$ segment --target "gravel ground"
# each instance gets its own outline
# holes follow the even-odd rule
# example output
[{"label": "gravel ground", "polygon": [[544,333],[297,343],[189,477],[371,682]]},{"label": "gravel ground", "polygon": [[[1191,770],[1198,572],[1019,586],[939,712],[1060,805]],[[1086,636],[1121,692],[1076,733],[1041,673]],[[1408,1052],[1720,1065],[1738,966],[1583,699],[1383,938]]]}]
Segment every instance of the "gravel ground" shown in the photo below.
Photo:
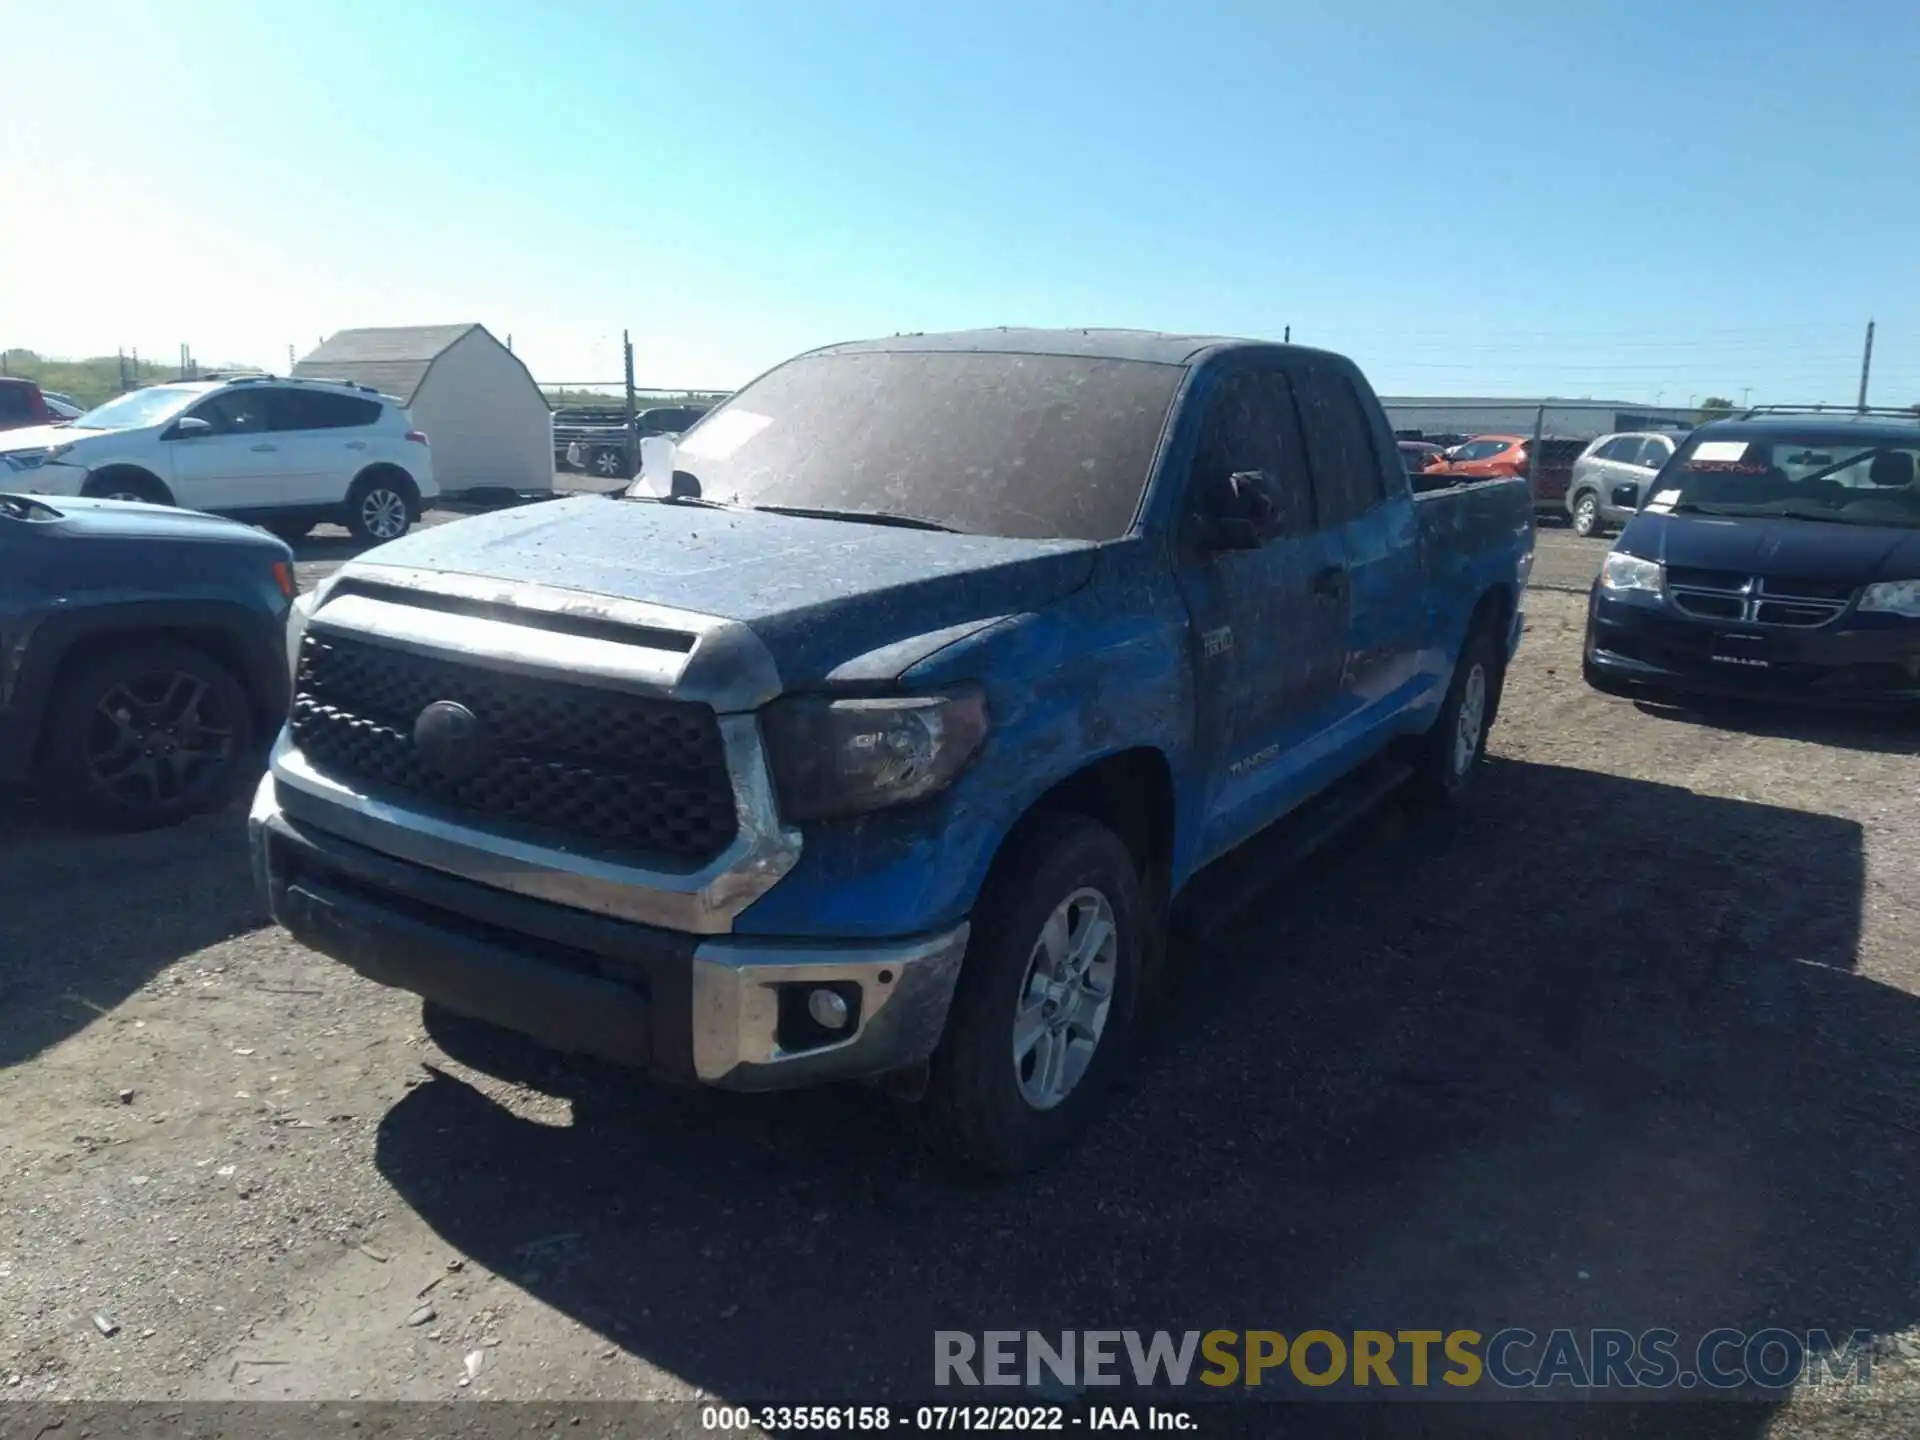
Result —
[{"label": "gravel ground", "polygon": [[[1920,1316],[1920,896],[1914,731],[1774,717],[1712,723],[1594,695],[1578,679],[1579,597],[1605,545],[1544,531],[1525,642],[1473,804],[1440,821],[1388,809],[1176,955],[1183,983],[1106,1125],[1057,1170],[998,1188],[957,1185],[916,1159],[886,1103],[862,1090],[751,1098],[669,1092],[423,1015],[417,1000],[360,980],[271,929],[250,884],[239,811],[131,839],[82,835],[21,812],[0,833],[0,1297],[0,1393],[24,1398],[854,1398],[923,1389],[936,1329],[1623,1326],[1870,1329],[1888,1339],[1874,1394],[1901,1394]],[[1893,1406],[1798,1403],[1718,1412],[1715,1435],[1908,1433]],[[1625,1406],[1529,1413],[1513,1432],[1644,1433]],[[305,576],[341,557],[317,538]]]}]

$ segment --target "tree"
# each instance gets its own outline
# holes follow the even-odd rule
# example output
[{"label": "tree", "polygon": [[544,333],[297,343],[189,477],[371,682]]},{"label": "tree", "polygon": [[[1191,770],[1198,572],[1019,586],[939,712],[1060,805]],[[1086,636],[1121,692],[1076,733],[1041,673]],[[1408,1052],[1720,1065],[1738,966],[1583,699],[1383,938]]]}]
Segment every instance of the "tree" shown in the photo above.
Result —
[{"label": "tree", "polygon": [[1699,409],[1698,418],[1701,423],[1728,417],[1738,409],[1731,400],[1723,397],[1708,396]]}]

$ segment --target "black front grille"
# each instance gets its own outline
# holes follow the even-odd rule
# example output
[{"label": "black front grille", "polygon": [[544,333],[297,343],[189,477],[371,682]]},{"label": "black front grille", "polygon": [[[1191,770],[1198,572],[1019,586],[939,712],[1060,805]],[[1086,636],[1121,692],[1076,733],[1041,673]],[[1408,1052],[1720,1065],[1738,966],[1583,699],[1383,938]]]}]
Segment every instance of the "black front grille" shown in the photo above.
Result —
[{"label": "black front grille", "polygon": [[[737,823],[722,743],[714,713],[702,704],[654,699],[413,654],[346,637],[310,632],[302,639],[291,719],[292,738],[318,769],[434,800],[477,817],[507,820],[575,840],[699,862],[712,858],[735,837]],[[486,759],[457,780],[428,765],[413,743],[413,726],[421,711],[436,701],[455,701],[474,713],[486,743]]]}]

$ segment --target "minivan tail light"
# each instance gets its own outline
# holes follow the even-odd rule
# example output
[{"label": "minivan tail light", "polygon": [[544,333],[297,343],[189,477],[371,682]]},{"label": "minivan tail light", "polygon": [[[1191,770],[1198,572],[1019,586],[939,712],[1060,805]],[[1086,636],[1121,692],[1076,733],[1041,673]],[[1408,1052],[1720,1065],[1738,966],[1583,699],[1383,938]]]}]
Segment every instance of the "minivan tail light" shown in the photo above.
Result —
[{"label": "minivan tail light", "polygon": [[419,430],[409,430],[404,437],[406,441],[427,445],[430,444],[427,434]]}]

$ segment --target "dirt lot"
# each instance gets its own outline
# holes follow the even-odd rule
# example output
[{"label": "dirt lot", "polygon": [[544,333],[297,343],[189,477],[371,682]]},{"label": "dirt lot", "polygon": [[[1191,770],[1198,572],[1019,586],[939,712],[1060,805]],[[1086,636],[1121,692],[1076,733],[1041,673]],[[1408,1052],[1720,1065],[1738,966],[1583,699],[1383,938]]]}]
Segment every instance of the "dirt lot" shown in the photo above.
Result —
[{"label": "dirt lot", "polygon": [[[1920,819],[1914,731],[1767,718],[1732,728],[1596,696],[1578,678],[1579,595],[1605,546],[1543,531],[1528,633],[1473,805],[1441,821],[1389,811],[1177,956],[1186,982],[1108,1122],[1067,1165],[1014,1186],[962,1187],[915,1160],[888,1105],[864,1090],[757,1099],[670,1093],[444,1025],[425,1026],[419,1004],[309,954],[270,927],[250,884],[240,812],[129,840],[86,836],[19,814],[0,838],[0,1221],[0,1378],[11,1397],[720,1397],[783,1402],[920,1392],[937,1328],[1571,1326],[1871,1329],[1891,1339],[1875,1391],[1899,1390],[1920,1309]],[[1714,1434],[1900,1432],[1891,1409],[1751,1405],[1715,1421]],[[1582,1418],[1583,1433],[1629,1433],[1622,1407]],[[342,557],[315,540],[306,576]]]}]

